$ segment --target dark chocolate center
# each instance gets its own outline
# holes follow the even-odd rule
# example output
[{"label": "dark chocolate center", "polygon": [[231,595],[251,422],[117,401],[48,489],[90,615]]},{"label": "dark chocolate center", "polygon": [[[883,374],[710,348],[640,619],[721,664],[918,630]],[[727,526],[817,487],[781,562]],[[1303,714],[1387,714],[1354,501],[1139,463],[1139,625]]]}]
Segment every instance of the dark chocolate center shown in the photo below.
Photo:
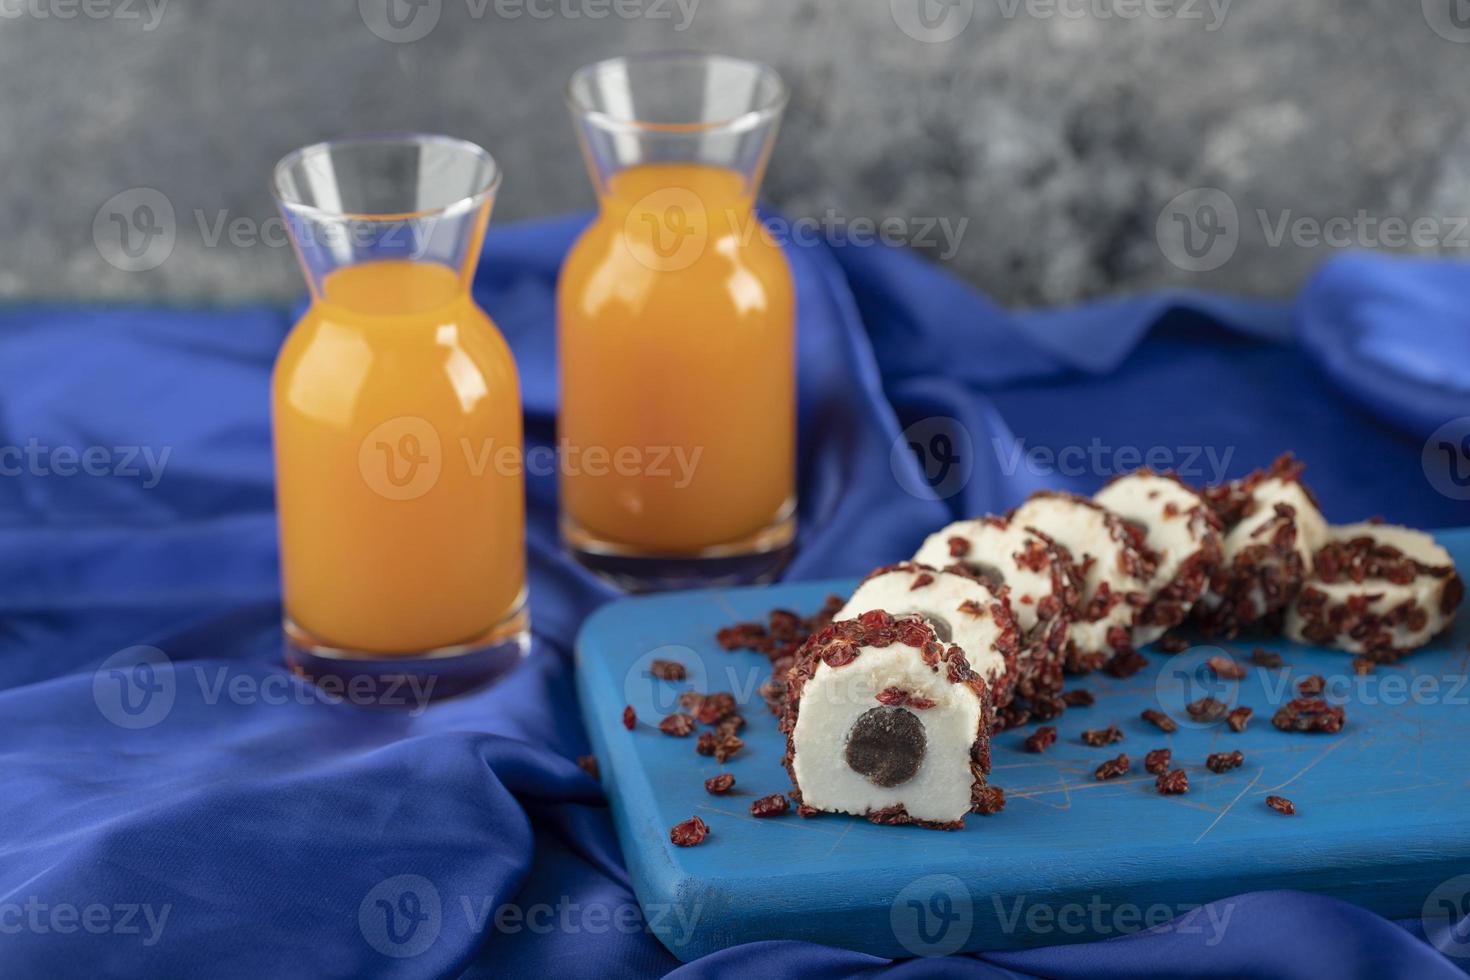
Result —
[{"label": "dark chocolate center", "polygon": [[923,723],[910,711],[897,707],[875,707],[864,713],[849,730],[846,757],[849,767],[876,785],[884,787],[897,786],[913,778],[920,768],[927,747]]},{"label": "dark chocolate center", "polygon": [[983,563],[966,561],[964,565],[973,576],[989,585],[993,592],[1005,586],[1005,577],[1003,572],[997,567]]}]

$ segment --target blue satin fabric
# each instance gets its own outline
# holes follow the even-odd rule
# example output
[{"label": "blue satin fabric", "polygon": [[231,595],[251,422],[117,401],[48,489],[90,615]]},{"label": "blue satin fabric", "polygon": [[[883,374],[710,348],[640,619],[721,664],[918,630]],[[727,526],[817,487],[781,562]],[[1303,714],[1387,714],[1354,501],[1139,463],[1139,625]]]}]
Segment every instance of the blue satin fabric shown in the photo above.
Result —
[{"label": "blue satin fabric", "polygon": [[[1336,901],[1291,892],[1238,896],[1223,938],[1172,929],[1108,942],[902,965],[811,944],[776,942],[734,949],[682,967],[643,929],[598,787],[572,761],[588,749],[572,694],[571,647],[579,622],[614,592],[565,560],[555,546],[555,478],[533,473],[528,482],[535,652],[499,686],[419,712],[338,705],[281,670],[267,396],[270,365],[291,319],[282,309],[215,310],[28,308],[0,310],[0,448],[0,468],[0,974],[7,976],[651,976],[943,974],[974,976],[1437,976],[1459,971],[1423,940],[1423,925],[1400,926]],[[1013,315],[918,258],[888,249],[815,246],[792,250],[801,314],[801,546],[791,577],[850,575],[910,554],[922,537],[954,515],[1003,509],[1040,485],[1090,490],[1150,449],[1230,477],[1296,449],[1333,520],[1375,515],[1426,527],[1470,524],[1468,505],[1436,491],[1420,465],[1426,435],[1470,411],[1470,323],[1462,312],[1470,268],[1350,256],[1324,267],[1293,308],[1180,292]],[[571,218],[500,230],[490,238],[476,293],[512,343],[522,374],[530,441],[552,441],[555,402],[553,285],[560,258],[585,219]],[[165,651],[154,680],[172,685],[172,703],[155,725],[127,729],[109,719],[104,659],[139,644]],[[366,922],[398,875],[415,875],[421,903],[392,910],[433,935],[412,957],[385,956]],[[83,473],[64,449],[106,448]]]}]

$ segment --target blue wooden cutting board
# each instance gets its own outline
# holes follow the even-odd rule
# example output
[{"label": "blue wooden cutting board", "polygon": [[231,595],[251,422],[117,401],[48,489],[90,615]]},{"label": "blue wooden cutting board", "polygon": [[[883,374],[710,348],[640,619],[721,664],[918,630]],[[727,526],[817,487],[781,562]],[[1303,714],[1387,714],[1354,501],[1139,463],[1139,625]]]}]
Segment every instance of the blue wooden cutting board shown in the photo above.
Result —
[{"label": "blue wooden cutting board", "polygon": [[[1202,662],[1222,649],[1246,664],[1254,643],[1223,644],[1169,656],[1148,649],[1151,666],[1126,681],[1099,674],[1071,682],[1096,694],[1095,706],[1071,709],[1055,722],[1059,741],[1042,756],[1023,751],[1021,740],[1034,726],[995,738],[992,782],[1005,788],[1009,805],[993,818],[971,815],[960,833],[877,826],[846,816],[751,818],[748,805],[759,796],[791,789],[780,761],[785,743],[757,690],[769,667],[759,653],[722,651],[713,639],[720,626],[763,618],[774,607],[813,612],[829,593],[847,594],[854,581],[663,594],[615,602],[588,618],[577,643],[579,696],[630,874],[651,930],[684,961],[736,944],[771,939],[808,940],[894,958],[1091,940],[1131,932],[1185,915],[1173,928],[1197,930],[1207,941],[1229,927],[1228,908],[1192,913],[1199,904],[1258,889],[1292,888],[1334,895],[1390,917],[1410,917],[1465,899],[1470,883],[1452,880],[1470,871],[1470,647],[1470,615],[1462,615],[1453,632],[1398,665],[1357,678],[1348,655],[1276,641],[1261,645],[1284,656],[1284,669],[1254,667],[1241,682],[1220,681]],[[665,736],[655,726],[687,689],[734,692],[747,719],[744,750],[722,766],[694,751],[694,739]],[[1329,678],[1328,699],[1345,704],[1348,724],[1338,735],[1283,733],[1269,723],[1276,707],[1293,697],[1295,682],[1314,673]],[[1247,732],[1191,724],[1182,704],[1206,694],[1256,711]],[[1160,797],[1142,763],[1146,751],[1167,746],[1191,780],[1187,796]],[[669,828],[695,814],[712,829],[704,845],[683,849],[670,844]],[[1129,776],[1105,783],[1092,778],[1095,767],[1121,750],[1134,760]],[[690,676],[678,684],[652,679],[646,668],[655,657],[683,662]],[[1123,728],[1125,740],[1109,748],[1088,748],[1079,733],[1112,723]],[[1470,569],[1470,529],[1438,534],[1462,569]],[[1139,717],[1142,709],[1161,707],[1184,720],[1177,733],[1167,736]],[[1246,765],[1222,775],[1204,768],[1208,753],[1242,750]],[[736,775],[736,792],[724,798],[707,794],[702,780],[719,771]],[[1298,816],[1280,816],[1263,802],[1272,793],[1294,800]],[[621,724],[628,703],[640,719],[633,732]]]}]

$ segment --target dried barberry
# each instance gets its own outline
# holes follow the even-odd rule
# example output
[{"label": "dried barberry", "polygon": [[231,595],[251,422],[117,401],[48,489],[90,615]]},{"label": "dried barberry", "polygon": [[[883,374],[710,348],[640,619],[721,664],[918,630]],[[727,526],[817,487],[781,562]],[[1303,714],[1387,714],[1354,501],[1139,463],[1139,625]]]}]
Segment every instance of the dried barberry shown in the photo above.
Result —
[{"label": "dried barberry", "polygon": [[1253,713],[1253,709],[1247,706],[1240,706],[1230,711],[1227,715],[1227,725],[1234,731],[1238,733],[1245,730]]},{"label": "dried barberry", "polygon": [[735,785],[735,776],[729,773],[723,773],[707,778],[704,782],[705,789],[712,795],[723,795],[729,792]]},{"label": "dried barberry", "polygon": [[695,711],[695,717],[700,724],[713,725],[736,711],[736,703],[733,695],[727,692],[721,692],[704,696]]},{"label": "dried barberry", "polygon": [[1105,729],[1084,731],[1081,736],[1083,743],[1093,747],[1101,747],[1123,741],[1124,734],[1116,724],[1111,724]]},{"label": "dried barberry", "polygon": [[1183,770],[1175,770],[1159,775],[1156,780],[1156,789],[1158,793],[1165,795],[1177,795],[1187,793],[1189,788],[1188,774]]},{"label": "dried barberry", "polygon": [[717,761],[723,763],[743,748],[745,743],[736,735],[717,736],[714,755]]},{"label": "dried barberry", "polygon": [[1038,721],[1048,721],[1053,720],[1065,712],[1067,705],[1060,697],[1054,697],[1038,696],[1031,699],[1031,716]]},{"label": "dried barberry", "polygon": [[1119,777],[1128,773],[1132,764],[1127,754],[1121,753],[1116,757],[1103,763],[1096,768],[1094,776],[1098,780],[1107,780]]},{"label": "dried barberry", "polygon": [[1243,765],[1245,760],[1242,751],[1237,750],[1229,752],[1209,754],[1206,761],[1207,768],[1216,773],[1222,773]]},{"label": "dried barberry", "polygon": [[1131,678],[1143,669],[1148,666],[1148,660],[1146,656],[1130,648],[1116,654],[1105,667],[1105,671],[1111,675],[1121,679]]},{"label": "dried barberry", "polygon": [[1325,679],[1319,675],[1311,675],[1299,682],[1297,688],[1300,694],[1305,697],[1320,697],[1325,689]]},{"label": "dried barberry", "polygon": [[822,812],[814,807],[809,806],[805,804],[802,804],[797,807],[797,814],[803,818],[811,818]]},{"label": "dried barberry", "polygon": [[1155,644],[1162,653],[1175,654],[1183,652],[1189,648],[1189,644],[1187,640],[1178,634],[1168,633]]},{"label": "dried barberry", "polygon": [[1312,732],[1335,734],[1341,730],[1345,722],[1345,712],[1343,708],[1315,698],[1298,698],[1279,709],[1272,718],[1272,725],[1283,731]]},{"label": "dried barberry", "polygon": [[753,817],[762,818],[784,815],[789,809],[789,802],[785,796],[778,793],[755,800],[750,807],[750,812]]},{"label": "dried barberry", "polygon": [[1145,768],[1148,773],[1158,775],[1167,772],[1172,760],[1172,751],[1166,747],[1147,752],[1145,759]]},{"label": "dried barberry", "polygon": [[1070,707],[1085,707],[1092,706],[1095,702],[1095,697],[1089,690],[1075,689],[1064,692],[1061,696],[1065,704]]},{"label": "dried barberry", "polygon": [[657,679],[669,681],[680,681],[685,679],[687,675],[686,669],[683,664],[673,661],[661,659],[654,659],[649,666],[649,673]]},{"label": "dried barberry", "polygon": [[1352,666],[1356,675],[1363,676],[1371,674],[1375,671],[1377,665],[1375,661],[1365,656],[1358,656],[1353,659]]},{"label": "dried barberry", "polygon": [[1252,650],[1251,659],[1253,664],[1268,668],[1280,668],[1283,664],[1283,658],[1278,654],[1258,647]]},{"label": "dried barberry", "polygon": [[631,731],[636,726],[637,720],[636,712],[630,704],[623,709],[622,721],[625,728]]},{"label": "dried barberry", "polygon": [[699,816],[694,816],[676,825],[670,831],[671,842],[677,846],[686,847],[699,845],[705,840],[709,833],[709,828]]},{"label": "dried barberry", "polygon": [[972,799],[972,809],[975,813],[986,816],[997,814],[1004,809],[1006,801],[1003,789],[999,786],[987,785],[974,791]]},{"label": "dried barberry", "polygon": [[658,727],[664,734],[677,737],[684,737],[692,733],[695,727],[694,719],[684,713],[674,713],[665,717],[659,722]]},{"label": "dried barberry", "polygon": [[1226,714],[1227,708],[1226,704],[1211,696],[1206,696],[1186,705],[1186,710],[1194,720],[1205,723],[1217,721]]},{"label": "dried barberry", "polygon": [[1042,753],[1057,741],[1057,732],[1055,728],[1050,726],[1042,726],[1024,740],[1024,746],[1027,751],[1035,753]]},{"label": "dried barberry", "polygon": [[577,765],[592,778],[600,782],[600,772],[597,760],[594,754],[578,756]]},{"label": "dried barberry", "polygon": [[1275,795],[1267,796],[1265,802],[1272,809],[1279,813],[1286,815],[1296,815],[1296,809],[1292,801],[1284,797]]},{"label": "dried barberry", "polygon": [[1246,668],[1227,655],[1222,654],[1208,658],[1207,664],[1217,677],[1229,680],[1240,680],[1247,676]]},{"label": "dried barberry", "polygon": [[715,733],[711,731],[706,731],[700,733],[697,739],[696,746],[696,752],[701,755],[708,756],[714,756],[717,744],[717,737]]},{"label": "dried barberry", "polygon": [[1173,733],[1177,731],[1177,723],[1167,714],[1156,709],[1147,709],[1141,712],[1141,718],[1152,723],[1160,730],[1166,733]]}]

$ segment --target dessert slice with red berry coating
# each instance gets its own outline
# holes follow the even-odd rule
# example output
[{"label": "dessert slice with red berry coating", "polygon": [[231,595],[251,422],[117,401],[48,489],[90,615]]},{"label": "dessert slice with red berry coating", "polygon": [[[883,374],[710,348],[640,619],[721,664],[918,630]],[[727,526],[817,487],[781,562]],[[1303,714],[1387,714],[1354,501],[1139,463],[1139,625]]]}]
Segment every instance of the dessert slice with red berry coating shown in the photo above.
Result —
[{"label": "dessert slice with red berry coating", "polygon": [[994,515],[955,523],[930,536],[916,554],[914,561],[980,580],[996,592],[1004,591],[1019,632],[1020,648],[1017,664],[1016,695],[1027,698],[1058,693],[1062,687],[1061,666],[1070,624],[1081,596],[1081,577],[1068,552],[1046,536]]},{"label": "dessert slice with red berry coating", "polygon": [[1328,542],[1314,554],[1314,571],[1290,606],[1286,619],[1286,634],[1295,641],[1334,648],[1388,662],[1425,644],[1451,625],[1465,590],[1449,552],[1424,532],[1388,524],[1361,523],[1331,528]]},{"label": "dessert slice with red berry coating", "polygon": [[1327,541],[1327,525],[1312,494],[1300,478],[1305,467],[1288,454],[1278,458],[1269,470],[1259,470],[1242,479],[1203,492],[1224,527],[1222,558],[1208,589],[1194,608],[1194,618],[1208,631],[1233,636],[1243,627],[1257,623],[1278,627],[1282,616],[1312,572],[1314,553]]},{"label": "dessert slice with red berry coating", "polygon": [[970,666],[961,648],[941,641],[932,626],[918,617],[897,617],[875,609],[855,619],[835,622],[807,640],[787,673],[788,688],[782,727],[787,734],[785,765],[794,785],[791,798],[810,810],[855,814],[883,824],[911,823],[930,828],[957,829],[984,794],[990,764],[989,737],[992,710],[989,685]]},{"label": "dessert slice with red berry coating", "polygon": [[1221,522],[1202,496],[1173,474],[1143,469],[1112,480],[1092,499],[1144,533],[1146,546],[1157,556],[1158,562],[1147,592],[1147,604],[1138,610],[1132,630],[1135,647],[1152,643],[1170,629],[1182,623],[1201,596],[1220,563],[1222,551]]},{"label": "dessert slice with red berry coating", "polygon": [[1115,654],[1133,651],[1132,629],[1138,613],[1145,607],[1158,561],[1146,545],[1143,532],[1086,497],[1051,491],[1039,491],[1009,515],[1009,521],[1045,535],[1067,549],[1080,571],[1082,582],[1080,602],[1069,631],[1065,657],[1066,668],[1074,672],[1087,672],[1105,665]]},{"label": "dessert slice with red berry coating", "polygon": [[959,646],[971,667],[990,684],[993,702],[997,708],[1011,703],[1016,685],[1019,636],[1004,586],[997,590],[978,579],[908,561],[878,569],[866,577],[834,619],[853,619],[872,610],[883,610],[895,616],[919,615],[933,628],[940,642]]}]

